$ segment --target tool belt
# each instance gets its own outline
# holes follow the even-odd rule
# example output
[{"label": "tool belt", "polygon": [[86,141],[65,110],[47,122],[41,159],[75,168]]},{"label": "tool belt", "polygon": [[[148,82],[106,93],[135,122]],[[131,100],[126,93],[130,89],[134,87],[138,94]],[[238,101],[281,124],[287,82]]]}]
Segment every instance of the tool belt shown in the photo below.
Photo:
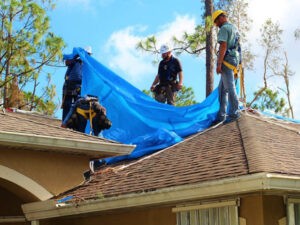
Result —
[{"label": "tool belt", "polygon": [[73,96],[77,96],[80,95],[81,89],[81,82],[79,81],[70,81],[66,80],[63,87],[63,95]]},{"label": "tool belt", "polygon": [[160,84],[156,85],[153,92],[157,94],[165,94],[166,90],[166,89],[171,88],[172,91],[174,92],[178,91],[177,85],[178,83],[178,81],[172,81],[172,82]]}]

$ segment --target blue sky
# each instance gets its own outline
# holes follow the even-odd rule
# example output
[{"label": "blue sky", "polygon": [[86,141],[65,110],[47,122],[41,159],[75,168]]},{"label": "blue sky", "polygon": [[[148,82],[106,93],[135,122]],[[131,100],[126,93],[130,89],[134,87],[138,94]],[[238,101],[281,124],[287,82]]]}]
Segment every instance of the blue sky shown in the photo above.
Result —
[{"label": "blue sky", "polygon": [[[152,61],[160,57],[141,52],[135,49],[137,42],[150,35],[156,35],[159,44],[169,42],[173,35],[180,37],[183,31],[192,32],[195,26],[201,22],[202,5],[200,0],[192,0],[188,1],[180,0],[125,0],[57,0],[56,9],[50,13],[51,25],[51,30],[63,38],[67,45],[64,53],[70,53],[73,47],[84,47],[88,45],[92,46],[94,52],[93,57],[141,90],[149,88],[157,72],[157,65],[153,65]],[[246,73],[246,87],[247,95],[251,98],[251,93],[262,84],[261,67],[260,50],[257,43],[260,25],[268,17],[263,10],[267,7],[273,7],[276,17],[275,21],[280,21],[286,34],[284,43],[290,59],[290,64],[296,73],[292,81],[292,96],[297,119],[300,119],[300,94],[296,91],[300,84],[300,67],[298,57],[300,41],[294,41],[292,33],[300,24],[290,23],[289,15],[300,8],[298,0],[264,0],[265,7],[257,7],[263,1],[251,0],[249,12],[254,21],[252,30],[249,36],[258,59],[255,70]],[[184,84],[193,88],[195,92],[197,101],[201,102],[205,97],[205,67],[204,54],[196,58],[183,53],[179,58],[182,62],[184,73]],[[57,98],[61,100],[61,92],[65,68],[54,70],[53,81],[57,87]],[[215,74],[215,84],[220,78]],[[275,87],[280,81],[273,80]],[[60,118],[60,110],[56,115]]]}]

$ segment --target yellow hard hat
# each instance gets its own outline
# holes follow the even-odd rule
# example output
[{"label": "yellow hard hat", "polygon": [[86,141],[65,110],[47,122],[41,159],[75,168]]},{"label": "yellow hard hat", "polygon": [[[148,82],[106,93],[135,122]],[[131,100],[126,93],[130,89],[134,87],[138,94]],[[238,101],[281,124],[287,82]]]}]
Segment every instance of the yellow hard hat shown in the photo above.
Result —
[{"label": "yellow hard hat", "polygon": [[226,15],[226,12],[222,10],[217,10],[213,12],[212,17],[212,21],[215,22],[215,21],[219,15],[223,14]]}]

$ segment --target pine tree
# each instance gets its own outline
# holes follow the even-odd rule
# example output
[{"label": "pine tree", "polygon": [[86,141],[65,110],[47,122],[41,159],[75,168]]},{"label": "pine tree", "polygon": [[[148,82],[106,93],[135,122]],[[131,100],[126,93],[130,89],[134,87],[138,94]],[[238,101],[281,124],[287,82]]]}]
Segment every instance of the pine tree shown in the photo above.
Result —
[{"label": "pine tree", "polygon": [[[5,108],[12,107],[29,110],[36,110],[52,114],[54,113],[53,106],[53,93],[55,93],[55,87],[48,82],[46,87],[40,87],[40,76],[44,67],[51,65],[59,60],[62,54],[61,51],[64,46],[63,40],[49,31],[50,27],[50,22],[49,18],[45,13],[54,7],[51,0],[32,1],[16,0],[2,0],[0,3],[1,32],[0,30],[0,85],[3,102]],[[47,75],[47,80],[50,81],[51,76]]]}]

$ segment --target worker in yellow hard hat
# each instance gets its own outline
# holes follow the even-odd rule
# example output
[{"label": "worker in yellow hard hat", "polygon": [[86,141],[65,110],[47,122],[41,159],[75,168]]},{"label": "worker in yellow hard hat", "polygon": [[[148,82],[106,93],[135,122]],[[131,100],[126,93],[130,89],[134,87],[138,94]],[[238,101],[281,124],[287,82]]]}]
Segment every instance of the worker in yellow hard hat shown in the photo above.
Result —
[{"label": "worker in yellow hard hat", "polygon": [[217,10],[213,12],[212,16],[212,20],[215,24],[215,21],[219,16],[224,15],[226,16],[227,15],[225,11],[221,10]]},{"label": "worker in yellow hard hat", "polygon": [[[222,10],[216,10],[212,15],[212,20],[219,29],[217,40],[219,44],[219,50],[218,55],[216,72],[221,75],[219,86],[219,96],[220,108],[216,119],[212,124],[216,124],[221,122],[226,123],[232,122],[236,120],[240,117],[238,97],[236,92],[235,81],[233,70],[226,65],[231,65],[236,68],[240,63],[239,50],[238,52],[239,44],[239,34],[237,28],[227,21],[227,13]],[[230,108],[227,110],[227,106]]]}]

